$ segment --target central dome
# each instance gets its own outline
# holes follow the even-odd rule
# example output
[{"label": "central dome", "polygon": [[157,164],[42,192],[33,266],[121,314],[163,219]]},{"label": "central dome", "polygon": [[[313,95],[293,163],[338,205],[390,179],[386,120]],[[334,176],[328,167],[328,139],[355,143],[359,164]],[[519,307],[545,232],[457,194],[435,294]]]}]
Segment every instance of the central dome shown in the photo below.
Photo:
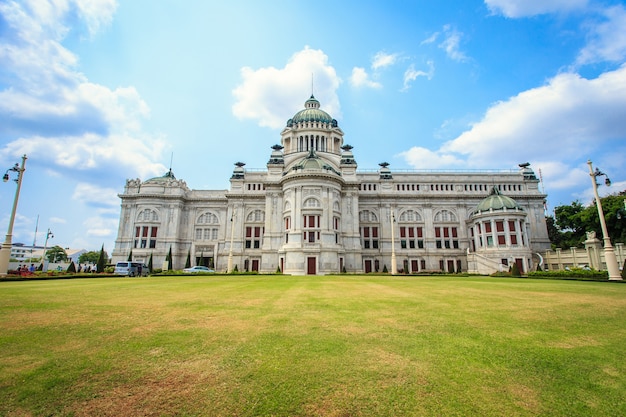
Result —
[{"label": "central dome", "polygon": [[331,123],[333,127],[337,127],[337,121],[331,117],[328,113],[320,109],[320,104],[318,100],[312,95],[305,103],[305,108],[294,115],[293,118],[288,120],[287,125],[289,127],[296,123],[307,122],[314,122]]}]

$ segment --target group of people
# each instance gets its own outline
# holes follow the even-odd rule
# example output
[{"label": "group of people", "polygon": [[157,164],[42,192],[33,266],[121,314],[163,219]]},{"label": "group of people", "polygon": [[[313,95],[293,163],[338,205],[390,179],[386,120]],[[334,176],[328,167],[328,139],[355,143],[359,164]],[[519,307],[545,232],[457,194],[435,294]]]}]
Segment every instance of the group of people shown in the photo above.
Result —
[{"label": "group of people", "polygon": [[31,263],[30,267],[25,264],[22,265],[20,264],[17,269],[21,276],[22,275],[29,275],[34,273],[36,269],[35,265]]}]

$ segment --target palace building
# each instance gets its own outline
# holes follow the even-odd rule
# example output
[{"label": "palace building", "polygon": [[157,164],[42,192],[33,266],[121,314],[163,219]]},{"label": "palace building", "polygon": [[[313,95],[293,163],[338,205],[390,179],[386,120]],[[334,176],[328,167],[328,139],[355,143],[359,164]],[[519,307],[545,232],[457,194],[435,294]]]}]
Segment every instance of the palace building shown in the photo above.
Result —
[{"label": "palace building", "polygon": [[121,213],[118,234],[112,255],[114,262],[126,260],[132,252],[133,259],[147,264],[151,256],[155,269],[166,265],[170,255],[173,269],[183,269],[189,257],[191,265],[203,264],[221,272],[234,270],[264,273],[307,274],[368,273],[372,272],[411,273],[438,271],[488,274],[508,269],[514,262],[523,273],[537,268],[544,252],[550,248],[544,212],[545,195],[539,190],[539,181],[527,162],[512,170],[458,171],[392,171],[384,161],[378,170],[359,171],[352,145],[344,144],[344,133],[333,118],[320,108],[320,102],[312,95],[300,111],[288,120],[280,135],[280,145],[272,145],[266,170],[246,170],[241,162],[235,164],[228,190],[192,190],[170,170],[163,176],[142,181],[138,179],[127,180],[121,197]]}]

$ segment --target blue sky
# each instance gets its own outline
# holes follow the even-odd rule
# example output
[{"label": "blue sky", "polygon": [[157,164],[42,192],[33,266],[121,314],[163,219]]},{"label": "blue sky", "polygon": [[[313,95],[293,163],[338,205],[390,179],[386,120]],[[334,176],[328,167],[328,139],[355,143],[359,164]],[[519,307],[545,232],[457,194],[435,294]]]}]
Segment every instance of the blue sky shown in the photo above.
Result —
[{"label": "blue sky", "polygon": [[[28,157],[12,241],[32,244],[39,216],[37,243],[42,245],[48,227],[56,234],[50,244],[98,251],[102,244],[110,254],[117,234],[121,194],[126,179],[162,176],[169,168],[192,189],[227,189],[234,162],[246,162],[246,168],[263,168],[287,120],[301,108],[312,91],[324,109],[337,119],[361,169],[377,169],[380,162],[388,162],[391,169],[516,169],[519,163],[528,162],[542,176],[549,209],[578,200],[587,205],[593,197],[587,163],[588,158],[611,177],[613,187],[599,187],[602,195],[626,190],[626,5],[619,1],[574,0],[304,1],[238,1],[222,2],[157,0],[0,0],[0,167],[10,168],[25,153]],[[6,233],[15,187],[13,182],[0,185],[0,236]]]}]

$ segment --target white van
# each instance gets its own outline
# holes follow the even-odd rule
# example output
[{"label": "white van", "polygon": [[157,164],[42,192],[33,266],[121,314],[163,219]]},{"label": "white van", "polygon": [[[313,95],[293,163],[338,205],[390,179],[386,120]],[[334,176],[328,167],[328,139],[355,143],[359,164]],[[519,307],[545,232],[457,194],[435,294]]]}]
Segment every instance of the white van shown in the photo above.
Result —
[{"label": "white van", "polygon": [[115,267],[114,274],[119,275],[124,275],[133,277],[136,276],[147,276],[148,272],[148,268],[143,264],[138,262],[133,262],[126,261],[122,262],[118,262]]}]

